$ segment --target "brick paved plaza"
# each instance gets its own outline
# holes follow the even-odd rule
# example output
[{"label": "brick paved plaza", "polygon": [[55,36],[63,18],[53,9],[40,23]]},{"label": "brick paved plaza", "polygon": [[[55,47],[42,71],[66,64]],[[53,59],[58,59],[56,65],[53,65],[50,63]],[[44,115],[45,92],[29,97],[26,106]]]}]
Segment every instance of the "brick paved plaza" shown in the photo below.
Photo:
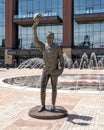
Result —
[{"label": "brick paved plaza", "polygon": [[[58,90],[58,93],[56,105],[61,106],[62,106],[67,109],[68,113],[68,116],[64,118],[55,120],[45,120],[32,118],[28,116],[28,112],[31,108],[35,106],[40,105],[40,95],[39,90],[41,89],[34,89],[28,88],[30,89],[24,88],[17,88],[9,86],[4,86],[1,81],[0,84],[0,130],[104,130],[104,93],[102,92],[74,92],[68,91]],[[41,69],[37,70],[25,69],[20,70],[16,69],[0,69],[0,78],[11,76],[28,75],[39,74],[37,75],[41,74]],[[89,73],[88,71],[82,70],[79,72],[76,70],[64,70],[65,75],[66,73]],[[51,91],[47,90],[46,104],[50,106],[51,96]],[[94,70],[90,73],[103,73],[103,70],[97,71],[95,72]]]}]

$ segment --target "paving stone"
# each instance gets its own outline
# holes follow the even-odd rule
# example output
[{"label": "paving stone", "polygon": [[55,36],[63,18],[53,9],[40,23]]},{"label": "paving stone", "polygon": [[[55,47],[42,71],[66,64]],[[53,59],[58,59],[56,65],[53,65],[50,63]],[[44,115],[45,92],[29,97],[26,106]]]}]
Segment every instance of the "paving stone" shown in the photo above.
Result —
[{"label": "paving stone", "polygon": [[[55,120],[45,120],[32,118],[28,115],[28,111],[33,107],[39,105],[40,105],[40,93],[39,89],[38,91],[34,89],[29,89],[29,90],[25,88],[21,89],[15,88],[10,88],[4,87],[0,82],[0,130],[104,130],[104,93],[80,93],[76,92],[74,93],[70,93],[63,91],[64,92],[58,90],[58,93],[57,100],[56,104],[65,108],[68,112],[68,116],[64,118]],[[41,74],[41,70],[33,70],[25,69],[21,70],[15,69],[8,69],[10,70],[3,69],[0,73],[0,78],[4,77],[20,75],[31,75],[35,73]],[[51,92],[47,90],[46,104],[50,106],[51,96]],[[73,70],[70,70],[70,74],[71,73],[75,74],[77,72]],[[96,73],[104,73],[104,72],[101,71],[97,71]],[[69,73],[66,69],[63,73]],[[80,73],[86,73],[82,70],[81,69]],[[96,72],[92,71],[92,74]],[[12,72],[15,71],[15,74]],[[86,72],[87,73],[89,73],[90,72]]]}]

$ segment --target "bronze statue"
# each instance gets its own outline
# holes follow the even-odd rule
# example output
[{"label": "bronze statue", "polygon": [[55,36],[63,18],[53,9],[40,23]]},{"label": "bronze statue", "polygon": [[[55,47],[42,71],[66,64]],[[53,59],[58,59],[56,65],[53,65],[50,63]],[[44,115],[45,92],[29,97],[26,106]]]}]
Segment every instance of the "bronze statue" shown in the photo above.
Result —
[{"label": "bronze statue", "polygon": [[45,102],[46,92],[46,88],[49,78],[51,79],[52,91],[52,102],[51,111],[55,111],[55,105],[57,93],[57,84],[58,76],[62,74],[64,67],[64,60],[63,55],[62,48],[54,43],[53,44],[54,37],[54,33],[50,32],[48,32],[46,36],[47,42],[48,43],[44,43],[40,41],[39,40],[37,36],[37,28],[41,14],[36,14],[33,20],[34,20],[34,23],[32,27],[33,27],[34,31],[34,41],[38,46],[43,55],[44,66],[43,69],[41,81],[41,109],[40,107],[39,112],[41,112],[45,110],[46,109]]}]

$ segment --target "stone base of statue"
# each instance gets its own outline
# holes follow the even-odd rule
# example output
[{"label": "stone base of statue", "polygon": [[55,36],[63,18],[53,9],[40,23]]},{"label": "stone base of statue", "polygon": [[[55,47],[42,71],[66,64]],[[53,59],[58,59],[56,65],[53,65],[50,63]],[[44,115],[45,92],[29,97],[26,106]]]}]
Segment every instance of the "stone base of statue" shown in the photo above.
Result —
[{"label": "stone base of statue", "polygon": [[67,116],[67,111],[64,107],[58,106],[55,107],[55,111],[53,113],[51,110],[51,106],[49,105],[45,107],[47,108],[43,111],[41,112],[39,112],[39,110],[40,106],[36,106],[30,109],[29,113],[29,117],[30,116],[34,118],[41,119],[59,119],[64,117]]}]

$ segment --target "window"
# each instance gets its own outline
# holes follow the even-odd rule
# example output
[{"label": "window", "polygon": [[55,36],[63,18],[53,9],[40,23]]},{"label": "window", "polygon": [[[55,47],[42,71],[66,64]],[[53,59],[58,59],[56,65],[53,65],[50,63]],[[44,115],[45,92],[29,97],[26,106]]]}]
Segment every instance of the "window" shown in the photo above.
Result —
[{"label": "window", "polygon": [[[91,45],[92,43],[95,47],[99,48],[98,47],[100,48],[100,45],[104,45],[104,22],[102,21],[87,21],[79,23],[73,19],[74,23],[74,28],[73,26],[74,32],[73,30],[74,34],[74,45],[80,46],[83,41],[83,37],[87,34],[89,37],[90,35],[90,39]],[[96,13],[104,13],[104,0],[74,0],[74,16],[76,13],[76,15],[78,14],[93,13],[91,14]]]},{"label": "window", "polygon": [[[20,14],[24,17],[32,16],[36,13],[42,13],[43,16],[54,16],[59,15],[57,16],[62,17],[62,0],[19,0],[19,2],[18,6],[19,10],[18,14]],[[38,36],[41,41],[46,42],[46,34],[49,30],[50,31],[54,32],[55,36],[55,41],[57,45],[60,42],[62,45],[62,35],[63,31],[62,29],[62,25],[57,25],[57,24],[53,26],[53,25],[49,24],[51,25],[47,25],[39,26],[38,29]],[[21,40],[21,48],[24,48],[29,49],[29,48],[34,41],[33,31],[32,27],[25,27],[19,26],[19,37]]]}]

